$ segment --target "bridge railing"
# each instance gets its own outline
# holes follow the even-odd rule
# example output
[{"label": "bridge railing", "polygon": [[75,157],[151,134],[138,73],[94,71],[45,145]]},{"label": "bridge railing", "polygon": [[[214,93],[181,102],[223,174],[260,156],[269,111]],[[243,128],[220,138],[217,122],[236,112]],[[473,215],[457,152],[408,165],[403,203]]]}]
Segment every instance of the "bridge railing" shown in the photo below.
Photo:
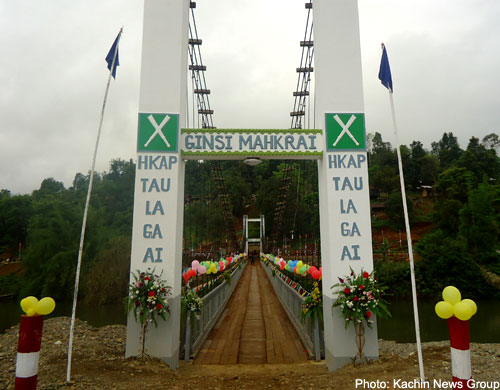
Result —
[{"label": "bridge railing", "polygon": [[296,330],[304,346],[311,357],[315,357],[317,361],[324,356],[323,321],[316,321],[316,325],[309,316],[303,321],[301,314],[302,303],[304,302],[305,298],[298,294],[296,290],[287,284],[279,277],[273,274],[273,270],[264,263],[262,263],[264,269],[273,287],[276,294],[289,318]]},{"label": "bridge railing", "polygon": [[201,298],[204,303],[199,316],[190,315],[190,312],[184,313],[185,322],[185,332],[181,333],[184,336],[180,343],[185,347],[181,349],[181,356],[188,362],[191,356],[196,357],[208,336],[218,320],[238,283],[244,269],[248,263],[244,262],[232,272],[230,282],[226,281],[222,283],[209,293]]}]

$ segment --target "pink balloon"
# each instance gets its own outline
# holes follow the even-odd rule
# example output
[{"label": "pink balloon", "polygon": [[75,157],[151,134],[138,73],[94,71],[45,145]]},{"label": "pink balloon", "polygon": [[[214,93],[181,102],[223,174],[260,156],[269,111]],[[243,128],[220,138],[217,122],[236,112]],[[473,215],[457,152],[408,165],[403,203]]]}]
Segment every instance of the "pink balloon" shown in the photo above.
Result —
[{"label": "pink balloon", "polygon": [[204,266],[199,266],[198,269],[198,273],[202,275],[206,273],[207,271],[206,267]]},{"label": "pink balloon", "polygon": [[200,265],[198,260],[193,260],[191,266],[195,271]]}]

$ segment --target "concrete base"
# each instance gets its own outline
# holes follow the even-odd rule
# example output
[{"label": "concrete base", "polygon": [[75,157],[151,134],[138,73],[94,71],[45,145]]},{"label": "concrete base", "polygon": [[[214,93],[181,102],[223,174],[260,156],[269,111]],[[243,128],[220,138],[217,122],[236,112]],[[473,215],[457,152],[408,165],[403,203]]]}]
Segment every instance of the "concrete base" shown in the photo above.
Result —
[{"label": "concrete base", "polygon": [[[179,345],[180,343],[178,335],[180,334],[180,310],[181,300],[180,296],[169,298],[170,314],[165,321],[158,319],[158,325],[156,328],[153,323],[149,325],[146,333],[145,352],[149,356],[158,358],[165,362],[172,370],[176,370],[179,365]],[[140,325],[135,319],[130,311],[127,321],[127,329],[126,352],[125,357],[140,356],[142,349],[142,330]]]},{"label": "concrete base", "polygon": [[[329,371],[334,371],[352,362],[357,353],[354,327],[352,324],[345,330],[345,321],[342,316],[340,308],[336,307],[333,311],[331,310],[334,300],[330,297],[324,295],[323,307],[325,332],[325,360]],[[363,351],[366,357],[371,360],[379,358],[378,345],[378,338],[376,318],[372,317],[374,322],[371,329],[365,326],[365,343]],[[333,331],[326,332],[327,327]]]}]

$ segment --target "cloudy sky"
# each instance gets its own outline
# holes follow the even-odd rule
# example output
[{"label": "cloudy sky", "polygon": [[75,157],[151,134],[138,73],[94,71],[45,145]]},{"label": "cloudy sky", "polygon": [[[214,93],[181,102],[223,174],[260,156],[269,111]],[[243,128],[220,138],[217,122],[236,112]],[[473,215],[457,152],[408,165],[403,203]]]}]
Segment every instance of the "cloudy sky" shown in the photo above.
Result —
[{"label": "cloudy sky", "polygon": [[[87,172],[90,167],[108,73],[103,60],[120,28],[124,26],[117,79],[111,85],[98,156],[97,171],[107,170],[111,158],[135,159],[143,8],[143,0],[18,0],[0,2],[0,187],[16,193],[28,193],[38,188],[43,178],[52,177],[70,187],[76,172]],[[395,90],[394,98],[402,143],[421,140],[427,148],[446,131],[453,131],[464,149],[472,135],[480,138],[492,132],[500,134],[500,1],[494,0],[359,0],[365,107],[368,132],[380,132],[386,141],[394,141],[387,91],[379,83],[377,77],[380,58],[380,43],[385,42],[389,54]],[[296,69],[300,59],[299,41],[303,38],[306,14],[303,0],[197,0],[196,18],[200,36],[203,40],[202,52],[204,63],[208,66],[207,83],[212,92],[211,105],[215,110],[214,123],[219,128],[286,128],[290,126],[289,113],[293,107],[292,93],[297,81]]]}]

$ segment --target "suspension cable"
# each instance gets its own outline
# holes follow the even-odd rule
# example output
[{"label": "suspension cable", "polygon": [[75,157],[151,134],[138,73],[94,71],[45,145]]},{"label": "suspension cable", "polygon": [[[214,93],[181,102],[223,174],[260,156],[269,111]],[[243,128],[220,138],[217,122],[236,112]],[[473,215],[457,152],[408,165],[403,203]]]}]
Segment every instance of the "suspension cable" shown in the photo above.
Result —
[{"label": "suspension cable", "polygon": [[311,74],[314,70],[313,65],[314,50],[313,33],[312,6],[312,0],[304,4],[307,11],[306,26],[304,36],[304,40],[299,42],[302,48],[300,66],[296,69],[298,76],[296,89],[293,93],[294,99],[293,111],[290,112],[291,120],[291,129],[303,129],[303,119],[306,113],[307,99],[310,95]]},{"label": "suspension cable", "polygon": [[[211,92],[207,87],[205,72],[207,68],[203,63],[201,51],[202,40],[199,38],[194,11],[196,7],[196,2],[190,1],[189,40],[188,52],[190,60],[189,70],[191,71],[193,99],[193,128],[194,126],[195,106],[194,101],[196,95],[196,107],[198,111],[198,129],[201,121],[201,128],[206,129],[214,129],[213,115],[214,111],[211,107],[209,97]],[[210,161],[211,172],[217,189],[218,197],[222,208],[227,235],[236,249],[237,242],[230,199],[222,172],[222,167],[220,161],[214,160]]]}]

